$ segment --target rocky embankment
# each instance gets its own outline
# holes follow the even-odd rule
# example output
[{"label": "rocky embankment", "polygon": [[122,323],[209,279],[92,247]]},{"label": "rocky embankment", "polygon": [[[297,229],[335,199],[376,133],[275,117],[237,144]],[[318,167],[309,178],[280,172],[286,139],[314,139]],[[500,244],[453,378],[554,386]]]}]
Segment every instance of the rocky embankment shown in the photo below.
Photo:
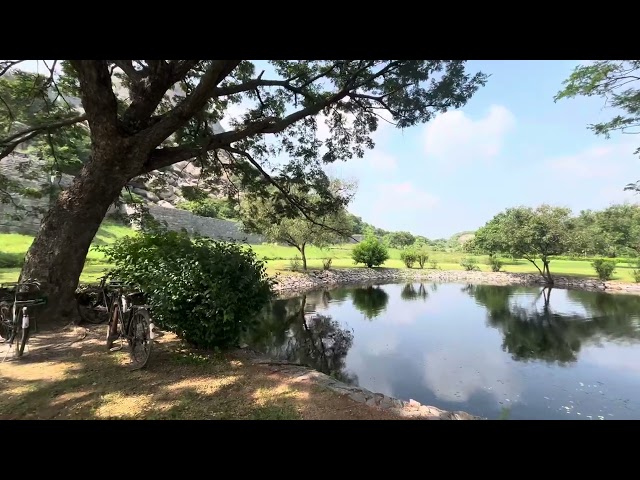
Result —
[{"label": "rocky embankment", "polygon": [[[543,285],[544,281],[540,275],[518,273],[496,272],[477,272],[410,269],[362,268],[321,271],[310,271],[306,273],[295,273],[285,276],[277,276],[277,282],[275,289],[279,294],[284,295],[327,287],[342,285],[376,283],[388,283],[408,281],[418,281],[489,284],[496,285]],[[595,279],[591,279],[556,276],[554,288],[569,288],[596,291],[604,291],[615,293],[640,294],[640,284],[635,284],[619,282],[603,282]]]}]

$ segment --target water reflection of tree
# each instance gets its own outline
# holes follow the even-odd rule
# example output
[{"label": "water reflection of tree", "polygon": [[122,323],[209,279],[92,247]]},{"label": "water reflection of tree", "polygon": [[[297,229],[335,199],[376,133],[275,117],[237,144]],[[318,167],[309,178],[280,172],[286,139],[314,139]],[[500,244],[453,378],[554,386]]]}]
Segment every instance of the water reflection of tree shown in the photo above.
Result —
[{"label": "water reflection of tree", "polygon": [[425,302],[428,297],[429,293],[423,283],[420,283],[417,290],[412,283],[407,283],[403,288],[401,292],[401,298],[404,300],[416,300],[421,299]]},{"label": "water reflection of tree", "polygon": [[364,314],[367,319],[371,320],[383,313],[389,300],[389,297],[386,291],[379,287],[370,286],[368,287],[351,289],[351,296],[354,307]]},{"label": "water reflection of tree", "polygon": [[[551,310],[551,288],[542,289],[538,298],[543,297],[543,304],[540,310],[534,301],[529,307],[514,305],[510,300],[518,288],[483,285],[468,285],[462,289],[475,298],[476,302],[487,309],[489,325],[500,330],[503,335],[503,349],[512,355],[513,359],[518,361],[539,360],[564,364],[575,362],[582,345],[587,342],[596,343],[603,339],[611,340],[623,338],[627,341],[637,342],[640,338],[640,332],[637,326],[637,317],[632,308],[637,309],[640,304],[629,303],[625,308],[613,307],[618,299],[596,299],[597,294],[586,292],[569,292],[574,300],[583,301],[592,305],[592,310],[585,306],[592,314],[588,316],[558,314]],[[593,306],[599,305],[599,310]],[[579,295],[585,293],[589,295]]]},{"label": "water reflection of tree", "polygon": [[[309,366],[346,383],[357,384],[357,377],[344,372],[346,356],[353,343],[353,333],[341,328],[338,322],[329,316],[306,312],[315,311],[318,305],[308,300],[307,294],[301,297],[275,301],[258,325],[247,334],[247,342],[252,346],[272,356]],[[323,300],[323,295],[313,296],[314,300]]]}]

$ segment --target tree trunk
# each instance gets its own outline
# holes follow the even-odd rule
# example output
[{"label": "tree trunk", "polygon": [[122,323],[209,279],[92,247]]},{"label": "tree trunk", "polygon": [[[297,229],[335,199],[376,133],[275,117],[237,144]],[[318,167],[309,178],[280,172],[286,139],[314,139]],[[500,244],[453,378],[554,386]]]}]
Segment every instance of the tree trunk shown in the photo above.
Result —
[{"label": "tree trunk", "polygon": [[549,270],[549,261],[545,259],[543,259],[543,276],[545,279],[548,285],[553,286],[554,284],[554,280]]},{"label": "tree trunk", "polygon": [[301,248],[300,249],[301,257],[302,255],[303,269],[305,271],[307,271],[307,261],[305,251],[305,244],[302,244]]},{"label": "tree trunk", "polygon": [[[42,290],[47,296],[48,302],[46,306],[38,315],[39,324],[60,321],[74,321],[78,319],[76,304],[74,296],[90,245],[102,222],[110,205],[114,202],[129,177],[130,163],[113,148],[108,152],[94,153],[94,158],[87,163],[68,190],[62,192],[43,219],[41,227],[27,254],[20,278],[21,282],[32,279],[40,281]],[[119,168],[127,164],[127,169]]]}]

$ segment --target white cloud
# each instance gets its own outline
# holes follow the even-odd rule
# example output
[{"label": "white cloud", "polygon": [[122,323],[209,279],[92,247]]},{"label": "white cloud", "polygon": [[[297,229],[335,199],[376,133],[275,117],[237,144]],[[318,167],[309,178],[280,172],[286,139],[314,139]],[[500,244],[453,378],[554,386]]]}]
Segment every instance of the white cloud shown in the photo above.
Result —
[{"label": "white cloud", "polygon": [[515,117],[506,107],[492,104],[486,116],[477,120],[470,119],[462,110],[450,111],[439,115],[425,127],[425,151],[428,156],[451,166],[455,166],[474,161],[489,161],[501,152],[506,134],[515,127]]},{"label": "white cloud", "polygon": [[421,190],[417,188],[410,182],[405,182],[401,183],[392,183],[382,184],[377,187],[379,194],[374,211],[403,210],[421,210],[430,209],[438,205],[439,201],[438,197],[430,193]]},{"label": "white cloud", "polygon": [[633,153],[635,148],[627,142],[623,143],[617,143],[597,145],[583,150],[573,155],[568,155],[552,158],[547,160],[547,164],[554,172],[563,173],[576,177],[585,178],[591,178],[614,177],[621,173],[628,165],[637,160]]}]

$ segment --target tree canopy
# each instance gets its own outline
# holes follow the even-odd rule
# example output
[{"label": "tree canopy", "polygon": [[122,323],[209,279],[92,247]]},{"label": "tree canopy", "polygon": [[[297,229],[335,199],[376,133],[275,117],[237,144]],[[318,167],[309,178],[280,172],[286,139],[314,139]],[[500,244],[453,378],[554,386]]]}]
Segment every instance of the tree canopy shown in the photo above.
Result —
[{"label": "tree canopy", "polygon": [[[332,195],[324,166],[335,161],[360,157],[374,145],[371,136],[383,119],[403,129],[430,120],[435,114],[462,107],[487,80],[485,73],[467,73],[463,60],[273,60],[262,63],[246,60],[64,60],[60,72],[55,61],[47,75],[37,76],[37,88],[18,72],[21,60],[7,60],[0,62],[0,78],[10,72],[19,81],[15,88],[25,92],[23,104],[35,109],[22,122],[4,96],[0,102],[0,160],[28,141],[62,135],[78,125],[86,126],[92,151],[69,189],[61,194],[42,221],[42,226],[27,255],[20,278],[39,278],[50,294],[49,315],[59,307],[73,316],[72,296],[92,240],[109,207],[129,180],[182,161],[193,161],[201,167],[204,176],[233,176],[242,190],[267,196],[269,186],[277,190],[276,196],[286,200],[290,215],[301,213],[309,220],[344,206],[344,199]],[[226,131],[218,126],[233,105],[247,108]],[[313,190],[320,200],[309,205],[306,194]],[[57,142],[52,141],[51,154],[55,159]],[[328,132],[324,139],[319,133],[320,127]]]},{"label": "tree canopy", "polygon": [[[564,87],[555,97],[555,101],[566,98],[573,98],[579,96],[596,96],[604,99],[605,106],[618,111],[611,119],[607,121],[589,125],[589,128],[597,134],[609,138],[612,132],[621,132],[627,134],[640,134],[640,60],[604,60],[593,62],[587,65],[581,65],[575,68],[571,75],[563,83]],[[627,185],[626,189],[640,191],[640,181]],[[640,146],[634,153],[640,154]]]},{"label": "tree canopy", "polygon": [[[548,283],[553,284],[553,278],[549,270],[550,256],[565,254],[570,248],[574,226],[570,215],[571,211],[566,208],[543,205],[534,209],[530,207],[522,207],[510,208],[498,214],[477,231],[474,239],[470,241],[469,247],[485,253],[494,254],[498,252],[508,254],[517,258],[524,258],[533,264]],[[541,269],[536,260],[540,260],[543,264]]]}]

